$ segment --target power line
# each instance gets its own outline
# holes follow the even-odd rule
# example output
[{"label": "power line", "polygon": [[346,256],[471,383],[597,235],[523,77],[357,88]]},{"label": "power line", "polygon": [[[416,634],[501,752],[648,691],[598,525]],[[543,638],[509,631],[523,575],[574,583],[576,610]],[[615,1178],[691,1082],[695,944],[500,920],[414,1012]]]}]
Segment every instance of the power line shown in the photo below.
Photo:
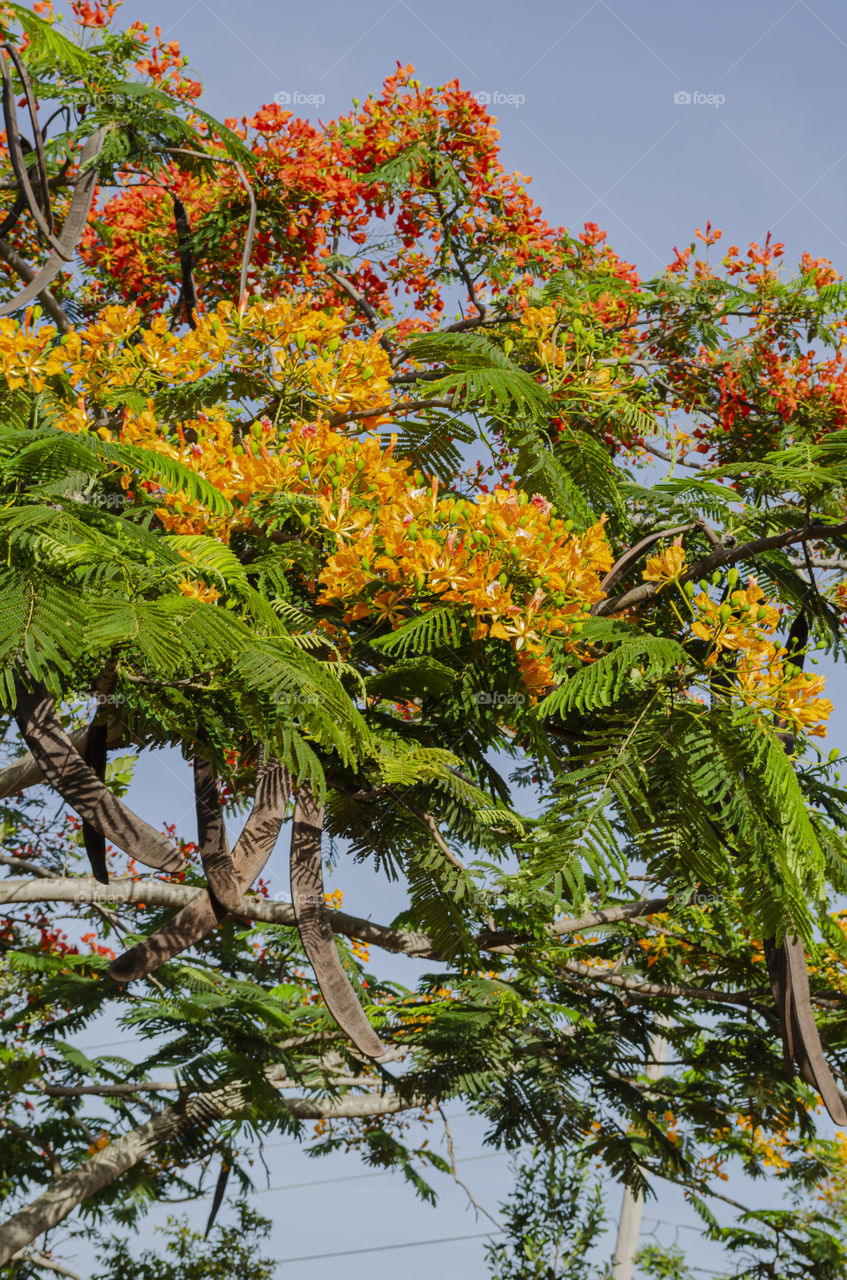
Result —
[{"label": "power line", "polygon": [[[351,1181],[360,1179],[390,1176],[398,1171],[394,1168],[372,1172],[363,1172],[331,1178],[308,1181],[257,1189],[255,1194],[265,1194],[269,1192],[289,1190]],[[464,1158],[460,1161],[462,1165],[472,1162],[502,1158],[503,1153],[495,1152]]]},{"label": "power line", "polygon": [[692,1224],[678,1223],[660,1219],[644,1218],[645,1223],[651,1223],[655,1226],[664,1226],[671,1227],[675,1229],[684,1229],[695,1232],[699,1234],[703,1234],[703,1228]]},{"label": "power line", "polygon": [[447,1237],[382,1245],[350,1250],[343,1250],[281,1259],[277,1261],[277,1266],[306,1261],[345,1257],[370,1253],[455,1242],[472,1239],[489,1238],[494,1235],[503,1233],[494,1230],[482,1233],[476,1233]]}]

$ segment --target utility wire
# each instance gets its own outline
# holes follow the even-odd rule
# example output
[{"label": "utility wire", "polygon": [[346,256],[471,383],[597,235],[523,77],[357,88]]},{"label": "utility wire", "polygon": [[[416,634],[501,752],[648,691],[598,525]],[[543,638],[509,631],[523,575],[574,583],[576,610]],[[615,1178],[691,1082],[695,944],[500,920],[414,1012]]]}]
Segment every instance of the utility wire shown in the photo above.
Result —
[{"label": "utility wire", "polygon": [[[395,1168],[371,1172],[363,1172],[331,1178],[296,1183],[256,1189],[255,1194],[264,1194],[275,1191],[282,1191],[352,1181],[362,1179],[389,1176],[399,1171]],[[502,1152],[496,1152],[464,1158],[460,1161],[462,1165],[477,1161],[494,1159],[502,1156]]]},{"label": "utility wire", "polygon": [[462,1235],[382,1245],[350,1250],[344,1250],[286,1258],[278,1260],[278,1266],[306,1261],[344,1257],[393,1250],[455,1242],[472,1239],[488,1238],[502,1232],[493,1230],[481,1233],[473,1233]]}]

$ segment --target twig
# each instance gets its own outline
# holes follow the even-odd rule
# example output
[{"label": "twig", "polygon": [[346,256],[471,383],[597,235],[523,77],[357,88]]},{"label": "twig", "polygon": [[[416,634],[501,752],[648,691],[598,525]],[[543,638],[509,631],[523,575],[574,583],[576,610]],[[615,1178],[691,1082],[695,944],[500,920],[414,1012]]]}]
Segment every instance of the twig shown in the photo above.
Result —
[{"label": "twig", "polygon": [[0,854],[0,864],[18,870],[26,871],[37,877],[52,879],[56,877],[56,872],[41,867],[29,859],[25,859],[9,855]]},{"label": "twig", "polygon": [[578,961],[566,961],[561,967],[565,972],[597,982],[618,987],[637,995],[648,997],[685,998],[717,1003],[736,1004],[743,1007],[757,1009],[761,1007],[754,997],[755,993],[739,992],[715,991],[709,988],[699,988],[686,986],[659,984],[622,976],[609,970],[595,969]]},{"label": "twig", "polygon": [[700,521],[695,521],[673,527],[669,529],[656,531],[648,535],[624,553],[612,567],[600,583],[600,589],[605,592],[615,585],[633,563],[639,558],[642,553],[663,538],[676,536],[700,527]]},{"label": "twig", "polygon": [[[835,558],[827,558],[823,559],[813,559],[811,562],[812,567],[820,571],[847,571],[847,559]],[[789,563],[796,568],[804,568],[808,569],[808,562],[805,556],[803,557],[789,557]]]},{"label": "twig", "polygon": [[173,155],[185,155],[203,159],[213,163],[235,166],[238,162],[231,158],[225,157],[214,156],[207,153],[186,148],[174,147],[165,148],[165,153]]},{"label": "twig", "polygon": [[[66,877],[55,875],[50,879],[0,880],[0,905],[39,902],[71,902],[83,905],[93,902],[139,904],[155,907],[184,908],[205,896],[203,889],[187,884],[156,879],[112,878],[107,887],[90,876]],[[333,932],[355,938],[393,953],[439,961],[441,957],[428,934],[388,926],[339,910],[328,913]],[[565,917],[551,924],[548,931],[551,938],[652,915],[668,909],[669,902],[665,897],[622,904],[579,917]],[[289,902],[270,901],[256,894],[244,893],[242,913],[252,920],[291,926],[295,923],[293,907]],[[482,949],[497,954],[512,954],[522,942],[514,934],[484,932],[475,940]]]},{"label": "twig", "polygon": [[406,801],[391,788],[386,788],[384,793],[390,796],[400,805],[420,820],[430,831],[439,848],[453,865],[457,867],[460,871],[464,871],[464,865],[457,856],[453,854],[446,844],[432,815],[415,807]]},{"label": "twig", "polygon": [[21,1251],[13,1256],[11,1262],[26,1261],[38,1267],[55,1272],[72,1280],[82,1280],[78,1273],[63,1264],[52,1259],[41,1253]]},{"label": "twig", "polygon": [[[0,256],[28,286],[36,277],[36,271],[7,241],[0,239]],[[53,294],[48,288],[44,288],[37,296],[45,311],[54,322],[61,333],[66,334],[71,331],[72,326],[71,322],[64,310]]]},{"label": "twig", "polygon": [[379,344],[385,351],[391,361],[392,367],[396,367],[397,359],[397,354],[393,345],[383,331],[384,327],[378,314],[364,296],[347,277],[332,269],[327,269],[326,275],[336,283],[348,296],[367,319],[375,331],[379,332]]},{"label": "twig", "polygon": [[[729,545],[724,541],[704,559],[694,564],[679,580],[681,584],[698,579],[717,568],[744,560],[765,551],[775,550],[805,540],[818,541],[847,534],[847,521],[829,525],[809,525],[780,534],[764,536],[741,545]],[[593,606],[592,611],[596,616],[604,616],[625,610],[649,600],[656,595],[662,584],[650,581],[643,583],[620,596],[605,599]]]},{"label": "twig", "polygon": [[671,463],[676,462],[683,466],[693,469],[702,469],[710,464],[703,461],[694,462],[681,457],[675,458],[670,454],[663,450],[658,446],[643,439],[639,442],[641,447],[645,448],[650,453],[662,460]]},{"label": "twig", "polygon": [[477,1222],[480,1213],[484,1214],[497,1228],[501,1230],[501,1224],[481,1205],[477,1201],[464,1181],[459,1177],[453,1140],[448,1120],[442,1106],[438,1105],[437,1109],[442,1120],[447,1144],[448,1156],[453,1178],[457,1185],[461,1187],[467,1196],[470,1205],[474,1211]]},{"label": "twig", "polygon": [[238,177],[247,192],[250,204],[250,214],[242,259],[239,289],[239,304],[246,294],[248,274],[255,232],[257,217],[257,203],[253,187],[248,180],[242,167],[237,161],[233,161]]},{"label": "twig", "polygon": [[384,405],[373,409],[369,409],[346,413],[339,413],[332,415],[329,421],[330,427],[335,427],[349,421],[355,421],[388,414],[397,414],[417,412],[426,409],[437,408],[454,409],[454,398],[440,399],[410,401]]}]

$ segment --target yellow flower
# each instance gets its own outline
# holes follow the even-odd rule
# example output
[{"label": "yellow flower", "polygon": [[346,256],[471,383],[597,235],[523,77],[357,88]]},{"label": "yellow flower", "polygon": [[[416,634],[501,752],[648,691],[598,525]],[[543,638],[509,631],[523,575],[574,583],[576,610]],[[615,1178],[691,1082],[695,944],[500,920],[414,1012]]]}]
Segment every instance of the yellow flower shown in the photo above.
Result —
[{"label": "yellow flower", "polygon": [[645,581],[655,581],[662,584],[677,580],[685,567],[685,551],[678,540],[674,544],[648,559],[642,576]]},{"label": "yellow flower", "polygon": [[211,587],[207,587],[201,583],[193,581],[183,580],[178,585],[179,591],[186,597],[195,599],[202,602],[213,602],[220,598],[221,593]]}]

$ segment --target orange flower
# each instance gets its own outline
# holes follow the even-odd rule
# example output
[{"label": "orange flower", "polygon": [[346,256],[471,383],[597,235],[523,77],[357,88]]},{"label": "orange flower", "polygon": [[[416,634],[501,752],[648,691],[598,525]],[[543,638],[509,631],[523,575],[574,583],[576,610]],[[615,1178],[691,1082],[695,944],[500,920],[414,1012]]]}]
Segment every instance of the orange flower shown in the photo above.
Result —
[{"label": "orange flower", "polygon": [[642,576],[645,581],[654,581],[663,584],[677,580],[681,575],[685,566],[685,552],[679,539],[670,546],[648,559]]}]

